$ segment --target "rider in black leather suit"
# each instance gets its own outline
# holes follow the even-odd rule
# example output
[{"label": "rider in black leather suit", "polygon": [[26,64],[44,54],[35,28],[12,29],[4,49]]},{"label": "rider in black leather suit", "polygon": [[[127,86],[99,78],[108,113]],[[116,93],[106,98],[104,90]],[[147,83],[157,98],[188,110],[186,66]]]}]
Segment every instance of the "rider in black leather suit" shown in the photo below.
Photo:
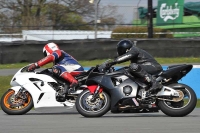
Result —
[{"label": "rider in black leather suit", "polygon": [[131,61],[131,63],[129,67],[129,70],[131,74],[139,78],[145,79],[143,80],[151,84],[151,88],[147,90],[150,94],[151,93],[155,92],[155,90],[163,88],[161,87],[163,86],[152,77],[152,74],[157,74],[161,72],[163,70],[160,64],[148,53],[146,51],[139,48],[133,45],[133,44],[130,40],[124,39],[126,40],[121,40],[117,45],[117,47],[118,57],[113,60],[114,61],[107,64],[108,66],[111,65],[117,64],[128,61]]}]

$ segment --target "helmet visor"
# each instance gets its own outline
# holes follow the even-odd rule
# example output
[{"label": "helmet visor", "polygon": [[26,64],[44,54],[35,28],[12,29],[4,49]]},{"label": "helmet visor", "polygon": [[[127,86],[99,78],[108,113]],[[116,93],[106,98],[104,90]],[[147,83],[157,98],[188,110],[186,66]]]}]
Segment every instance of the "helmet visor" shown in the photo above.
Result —
[{"label": "helmet visor", "polygon": [[47,56],[47,52],[45,50],[43,53],[44,57],[46,57]]},{"label": "helmet visor", "polygon": [[126,53],[126,50],[122,48],[118,47],[120,48],[117,48],[118,55],[120,56]]}]

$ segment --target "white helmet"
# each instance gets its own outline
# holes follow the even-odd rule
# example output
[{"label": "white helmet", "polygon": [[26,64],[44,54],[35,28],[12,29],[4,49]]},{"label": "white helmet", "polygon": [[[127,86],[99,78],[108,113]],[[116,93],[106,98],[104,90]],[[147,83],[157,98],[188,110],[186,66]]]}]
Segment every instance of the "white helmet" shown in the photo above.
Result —
[{"label": "white helmet", "polygon": [[57,44],[53,43],[49,43],[45,45],[43,49],[43,53],[45,57],[46,56],[52,54],[54,51],[59,50],[59,46],[58,48]]}]

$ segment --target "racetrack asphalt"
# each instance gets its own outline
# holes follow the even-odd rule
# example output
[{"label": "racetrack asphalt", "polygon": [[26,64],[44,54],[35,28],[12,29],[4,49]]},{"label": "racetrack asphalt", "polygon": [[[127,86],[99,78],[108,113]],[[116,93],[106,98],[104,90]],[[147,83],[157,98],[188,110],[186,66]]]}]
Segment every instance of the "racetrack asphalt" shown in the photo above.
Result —
[{"label": "racetrack asphalt", "polygon": [[42,113],[32,110],[25,115],[9,115],[5,114],[1,109],[0,112],[0,133],[200,133],[200,109],[196,108],[192,113],[187,116],[183,117],[169,117],[161,112],[157,113],[150,113],[134,114],[130,113],[124,114],[113,114],[109,112],[103,116],[98,118],[86,118],[81,115],[74,109],[69,110],[63,113]]},{"label": "racetrack asphalt", "polygon": [[20,69],[0,69],[0,76],[6,76],[13,75]]},{"label": "racetrack asphalt", "polygon": [[[53,113],[43,113],[32,110],[25,115],[9,115],[5,114],[1,109],[0,112],[0,133],[200,133],[200,108],[196,108],[192,113],[187,116],[183,117],[169,117],[164,114],[160,111],[159,113],[133,114],[134,113],[120,114],[113,114],[109,112],[102,117],[98,118],[86,118],[82,116],[77,112],[75,108],[65,112]],[[2,76],[13,75],[20,69],[0,69],[0,75]]]}]

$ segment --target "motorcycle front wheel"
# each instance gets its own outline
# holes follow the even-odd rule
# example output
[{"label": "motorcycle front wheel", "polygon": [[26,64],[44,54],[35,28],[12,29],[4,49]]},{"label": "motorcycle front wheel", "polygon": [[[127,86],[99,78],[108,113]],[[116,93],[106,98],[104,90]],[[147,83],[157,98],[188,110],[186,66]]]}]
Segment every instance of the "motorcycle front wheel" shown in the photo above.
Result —
[{"label": "motorcycle front wheel", "polygon": [[187,115],[193,111],[196,106],[197,102],[197,98],[195,93],[193,89],[190,87],[184,84],[179,83],[175,83],[168,86],[174,89],[179,92],[180,98],[175,98],[174,101],[161,100],[158,102],[158,106],[159,106],[162,112],[169,116],[176,117],[182,117]]},{"label": "motorcycle front wheel", "polygon": [[24,94],[20,94],[17,98],[14,94],[15,94],[15,91],[11,89],[8,90],[8,91],[4,93],[4,94],[1,98],[1,107],[3,111],[9,115],[22,115],[26,113],[32,109],[33,105],[33,101],[31,95],[26,91],[22,93]]},{"label": "motorcycle front wheel", "polygon": [[79,94],[78,98],[76,100],[76,108],[78,112],[82,115],[86,117],[100,117],[107,113],[110,109],[111,102],[110,97],[106,92],[101,92],[98,97],[96,97],[93,101],[92,97],[93,99],[93,94],[91,94],[89,90],[85,90],[80,94]]}]

